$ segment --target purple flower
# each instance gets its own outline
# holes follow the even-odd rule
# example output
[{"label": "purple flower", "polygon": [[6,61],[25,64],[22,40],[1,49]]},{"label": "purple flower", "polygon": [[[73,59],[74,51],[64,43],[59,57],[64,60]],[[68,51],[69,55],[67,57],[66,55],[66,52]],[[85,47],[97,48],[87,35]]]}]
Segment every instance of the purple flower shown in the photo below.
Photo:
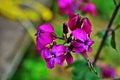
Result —
[{"label": "purple flower", "polygon": [[46,61],[46,63],[47,67],[51,69],[52,68],[54,68],[54,63],[59,64],[57,65],[62,65],[65,57],[64,55],[65,51],[65,49],[64,45],[60,44],[58,45],[54,44],[52,48],[53,49],[45,48],[43,49],[41,55]]},{"label": "purple flower", "polygon": [[105,66],[100,66],[102,71],[102,77],[105,78],[114,78],[117,74],[116,69],[112,67],[109,65]]},{"label": "purple flower", "polygon": [[55,34],[53,26],[50,24],[44,24],[40,26],[39,26],[38,30],[36,34],[36,46],[37,50],[41,50],[48,44],[52,43],[52,41],[56,39],[56,34]]},{"label": "purple flower", "polygon": [[73,51],[77,53],[81,53],[86,54],[86,50],[89,52],[93,51],[92,50],[92,48],[91,47],[94,42],[94,41],[87,36],[86,32],[82,29],[76,28],[78,29],[73,30],[72,33],[76,40],[72,42],[73,50]]},{"label": "purple flower", "polygon": [[96,8],[94,4],[92,3],[87,3],[83,5],[80,7],[80,10],[84,13],[89,13],[93,15],[91,16],[96,16],[97,14]]}]

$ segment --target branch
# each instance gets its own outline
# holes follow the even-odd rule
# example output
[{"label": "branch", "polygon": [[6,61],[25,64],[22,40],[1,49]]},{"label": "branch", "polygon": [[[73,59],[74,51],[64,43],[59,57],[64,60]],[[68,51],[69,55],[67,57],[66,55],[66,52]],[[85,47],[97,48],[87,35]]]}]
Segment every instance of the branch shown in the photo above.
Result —
[{"label": "branch", "polygon": [[101,42],[99,47],[96,53],[93,64],[95,64],[97,61],[99,57],[101,51],[103,47],[105,40],[107,39],[108,33],[110,30],[112,26],[114,20],[118,12],[120,5],[120,3],[119,3],[114,10],[114,11],[111,18],[107,27],[104,35]]}]

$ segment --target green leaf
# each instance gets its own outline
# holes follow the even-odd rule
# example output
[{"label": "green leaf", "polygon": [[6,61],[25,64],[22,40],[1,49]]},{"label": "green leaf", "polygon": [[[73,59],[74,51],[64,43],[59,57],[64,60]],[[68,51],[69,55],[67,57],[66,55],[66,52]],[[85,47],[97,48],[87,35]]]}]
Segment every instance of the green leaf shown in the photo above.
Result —
[{"label": "green leaf", "polygon": [[115,31],[112,31],[111,38],[111,44],[112,48],[116,49],[116,45],[115,38]]}]

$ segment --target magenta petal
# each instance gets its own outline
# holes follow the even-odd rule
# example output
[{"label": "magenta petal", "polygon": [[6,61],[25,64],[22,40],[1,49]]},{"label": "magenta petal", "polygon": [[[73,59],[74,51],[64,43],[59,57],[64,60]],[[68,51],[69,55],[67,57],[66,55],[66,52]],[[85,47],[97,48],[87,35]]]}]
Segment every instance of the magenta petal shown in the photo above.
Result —
[{"label": "magenta petal", "polygon": [[92,47],[88,47],[88,52],[92,52]]},{"label": "magenta petal", "polygon": [[60,56],[55,58],[55,60],[56,64],[61,65],[63,64],[65,58],[64,55],[62,55]]},{"label": "magenta petal", "polygon": [[68,25],[70,29],[71,30],[72,30],[76,29],[76,25],[77,19],[75,18],[71,18],[73,19],[69,20]]},{"label": "magenta petal", "polygon": [[92,30],[92,26],[88,18],[86,18],[86,17],[82,19],[82,29],[85,30],[86,33],[89,34],[90,34]]},{"label": "magenta petal", "polygon": [[74,18],[76,15],[77,14],[70,13],[69,15],[68,13],[69,19],[70,19]]},{"label": "magenta petal", "polygon": [[71,64],[73,62],[73,58],[71,54],[69,52],[68,54],[67,52],[66,57],[67,64]]},{"label": "magenta petal", "polygon": [[51,69],[54,68],[54,59],[52,58],[50,59],[46,59],[46,63],[47,67]]},{"label": "magenta petal", "polygon": [[44,48],[41,52],[41,56],[44,58],[52,58],[51,52],[50,52],[49,48]]},{"label": "magenta petal", "polygon": [[50,24],[43,24],[41,25],[40,25],[38,30],[42,30],[46,32],[54,32],[54,29],[52,25]]},{"label": "magenta petal", "polygon": [[83,30],[78,28],[74,30],[73,29],[72,33],[75,38],[83,42],[86,40],[87,36],[86,32]]},{"label": "magenta petal", "polygon": [[86,58],[88,58],[88,56],[86,52],[86,50],[82,52],[82,55]]},{"label": "magenta petal", "polygon": [[39,38],[39,40],[42,44],[46,44],[44,45],[51,43],[54,39],[54,37],[50,34],[52,33],[46,32],[43,33],[42,32]]},{"label": "magenta petal", "polygon": [[48,44],[50,43],[54,40],[54,36],[53,38],[49,32],[45,32],[43,33],[39,33],[41,34],[37,36],[36,41],[36,46],[37,50],[42,50],[42,48],[43,48]]},{"label": "magenta petal", "polygon": [[41,41],[36,40],[36,49],[40,51],[42,50],[42,49],[45,45],[40,42]]},{"label": "magenta petal", "polygon": [[56,56],[60,56],[60,55],[64,54],[65,50],[65,48],[63,44],[58,44],[60,45],[54,45],[52,48],[52,52],[54,52]]},{"label": "magenta petal", "polygon": [[73,47],[73,51],[76,53],[80,53],[84,51],[84,50],[88,47],[83,44],[85,43],[77,42],[72,42]]},{"label": "magenta petal", "polygon": [[88,44],[86,45],[91,46],[94,42],[91,38],[87,38],[88,42]]},{"label": "magenta petal", "polygon": [[70,20],[68,21],[68,25],[71,31],[72,30],[73,30],[77,28],[78,27],[80,27],[80,21],[79,23],[80,19],[80,15],[79,14],[75,15],[73,14],[69,14]]}]

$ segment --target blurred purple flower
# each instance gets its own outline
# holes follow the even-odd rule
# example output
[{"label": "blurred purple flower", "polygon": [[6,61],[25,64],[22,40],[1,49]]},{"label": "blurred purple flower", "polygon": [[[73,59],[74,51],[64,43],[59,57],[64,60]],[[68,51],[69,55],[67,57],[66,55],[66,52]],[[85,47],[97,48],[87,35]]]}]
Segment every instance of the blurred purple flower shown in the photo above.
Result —
[{"label": "blurred purple flower", "polygon": [[76,39],[77,40],[72,42],[73,47],[73,51],[77,53],[81,53],[86,54],[86,49],[89,53],[90,51],[91,53],[92,49],[91,47],[94,42],[94,41],[87,36],[86,32],[82,29],[76,28],[78,29],[73,30],[72,33],[73,35]]},{"label": "blurred purple flower", "polygon": [[80,9],[83,13],[89,13],[93,16],[96,16],[97,14],[96,7],[92,2],[91,4],[90,0],[58,0],[58,2],[59,10],[60,14],[68,14],[76,12],[75,11]]},{"label": "blurred purple flower", "polygon": [[64,45],[61,44],[57,45],[56,44],[54,45],[53,46],[51,50],[48,48],[44,48],[42,51],[41,55],[46,61],[46,63],[47,67],[51,69],[52,68],[54,68],[54,63],[59,64],[57,65],[62,65],[65,58],[64,53],[65,53],[65,49]]},{"label": "blurred purple flower", "polygon": [[76,9],[79,9],[79,6],[77,4],[81,2],[81,0],[77,0],[77,2],[76,2],[73,0],[58,0],[58,2],[59,10],[60,14],[65,14],[74,13]]},{"label": "blurred purple flower", "polygon": [[87,3],[83,5],[80,7],[80,10],[84,13],[89,13],[93,16],[96,16],[97,14],[96,8],[94,4],[92,3]]},{"label": "blurred purple flower", "polygon": [[109,65],[105,66],[100,66],[100,67],[102,71],[102,77],[105,78],[114,78],[117,74],[117,73],[116,69],[112,67]]},{"label": "blurred purple flower", "polygon": [[56,34],[55,34],[53,26],[50,24],[44,24],[40,26],[39,26],[38,30],[36,34],[36,46],[37,50],[41,50],[43,48],[48,44],[52,43],[52,41],[56,39]]}]

